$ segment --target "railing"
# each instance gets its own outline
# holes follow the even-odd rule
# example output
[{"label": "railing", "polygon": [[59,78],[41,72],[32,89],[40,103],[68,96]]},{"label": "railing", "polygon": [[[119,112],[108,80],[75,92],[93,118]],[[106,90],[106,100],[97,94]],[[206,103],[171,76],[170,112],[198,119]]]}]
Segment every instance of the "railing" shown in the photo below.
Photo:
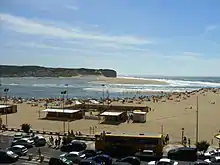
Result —
[{"label": "railing", "polygon": [[[45,135],[49,135],[54,136],[52,135],[61,136],[67,136],[68,134],[66,133],[53,131],[39,130],[30,130],[30,133],[40,134]],[[93,141],[95,140],[95,139],[94,135],[89,135],[83,134],[81,135],[74,135],[76,136],[71,135],[73,136],[69,135],[73,138],[77,140]],[[16,128],[4,128],[4,131],[8,131],[19,132],[24,132],[20,129]]]}]

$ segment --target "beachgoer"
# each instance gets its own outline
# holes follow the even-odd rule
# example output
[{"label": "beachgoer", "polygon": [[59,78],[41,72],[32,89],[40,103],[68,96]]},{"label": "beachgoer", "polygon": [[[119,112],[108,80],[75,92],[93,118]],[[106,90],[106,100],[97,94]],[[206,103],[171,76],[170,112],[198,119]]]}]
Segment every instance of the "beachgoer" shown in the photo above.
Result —
[{"label": "beachgoer", "polygon": [[187,139],[184,135],[183,140],[183,144],[185,147],[187,143]]},{"label": "beachgoer", "polygon": [[52,135],[50,139],[51,145],[54,145],[54,139]]},{"label": "beachgoer", "polygon": [[59,146],[58,145],[58,139],[55,139],[55,147]]},{"label": "beachgoer", "polygon": [[39,160],[41,157],[41,151],[39,147],[38,150]]},{"label": "beachgoer", "polygon": [[170,143],[169,142],[169,135],[167,134],[165,138],[166,140],[166,144]]}]

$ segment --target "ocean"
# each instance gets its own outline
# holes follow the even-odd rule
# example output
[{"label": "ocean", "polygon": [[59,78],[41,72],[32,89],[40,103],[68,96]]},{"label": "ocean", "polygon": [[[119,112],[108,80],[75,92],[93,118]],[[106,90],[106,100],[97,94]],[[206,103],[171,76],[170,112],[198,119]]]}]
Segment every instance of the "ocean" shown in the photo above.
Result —
[{"label": "ocean", "polygon": [[[105,86],[96,81],[94,77],[80,78],[22,78],[1,78],[1,96],[4,96],[3,88],[9,88],[8,96],[27,98],[33,97],[38,98],[57,98],[62,97],[61,92],[66,90],[69,98],[94,98],[99,99],[104,96],[105,97],[109,96],[110,98],[123,97],[134,97],[153,94],[146,94],[151,91],[156,92],[160,91],[169,92],[177,92],[197,90],[197,89],[211,87],[216,88],[220,88],[220,77],[171,77],[157,76],[153,77],[145,76],[135,76],[131,77],[122,77],[124,78],[145,79],[162,80],[167,82],[167,85],[160,85],[128,84],[105,84]],[[147,92],[145,94],[141,92]]]}]

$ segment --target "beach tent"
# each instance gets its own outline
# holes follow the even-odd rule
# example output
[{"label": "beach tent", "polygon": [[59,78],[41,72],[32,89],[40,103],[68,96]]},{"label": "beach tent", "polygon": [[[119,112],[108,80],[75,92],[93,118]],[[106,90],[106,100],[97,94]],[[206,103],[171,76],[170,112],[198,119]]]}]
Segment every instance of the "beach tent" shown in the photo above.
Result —
[{"label": "beach tent", "polygon": [[215,138],[219,140],[220,140],[220,134],[216,134],[218,135],[215,135]]},{"label": "beach tent", "polygon": [[82,103],[77,100],[75,102],[76,105],[81,105]]},{"label": "beach tent", "polygon": [[95,104],[99,104],[99,102],[95,100],[90,100],[91,103]]}]

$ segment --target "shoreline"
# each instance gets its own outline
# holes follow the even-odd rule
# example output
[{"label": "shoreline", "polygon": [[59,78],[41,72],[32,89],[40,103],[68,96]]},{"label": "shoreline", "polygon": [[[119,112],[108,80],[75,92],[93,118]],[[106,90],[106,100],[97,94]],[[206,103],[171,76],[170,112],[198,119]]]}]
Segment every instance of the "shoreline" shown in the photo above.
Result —
[{"label": "shoreline", "polygon": [[[202,90],[220,90],[220,88],[201,88],[197,90],[187,91],[152,91],[125,91],[120,93],[129,93],[138,94],[138,96],[135,95],[131,97],[124,97],[120,96],[114,97],[109,97],[109,100],[113,100],[118,98],[134,99],[136,96],[136,98],[145,97],[149,98],[154,97],[163,97],[169,95],[187,94],[196,93]],[[8,100],[12,101],[14,98],[15,100],[19,98],[26,100],[26,101],[35,98],[33,99],[40,100],[44,100],[44,101],[48,99],[57,100],[62,100],[60,96],[56,97],[33,97],[35,96],[27,97],[23,97],[23,98],[19,96],[7,96]],[[100,98],[99,96],[99,99],[90,97],[86,98],[87,97],[82,98],[72,97],[68,97],[69,100],[99,100]],[[0,102],[3,101],[4,101],[5,96],[3,95],[1,96],[0,97]],[[145,93],[147,96],[144,95]],[[106,96],[105,99],[107,99]],[[142,93],[143,95],[141,95]]]},{"label": "shoreline", "polygon": [[165,81],[161,80],[162,81],[158,80],[144,79],[128,78],[130,77],[126,78],[118,77],[114,78],[102,77],[97,77],[95,82],[97,83],[101,83],[116,84],[130,84],[145,85],[143,84],[150,85],[166,85],[170,84]]}]

